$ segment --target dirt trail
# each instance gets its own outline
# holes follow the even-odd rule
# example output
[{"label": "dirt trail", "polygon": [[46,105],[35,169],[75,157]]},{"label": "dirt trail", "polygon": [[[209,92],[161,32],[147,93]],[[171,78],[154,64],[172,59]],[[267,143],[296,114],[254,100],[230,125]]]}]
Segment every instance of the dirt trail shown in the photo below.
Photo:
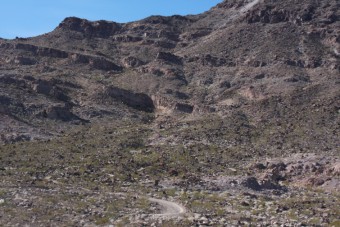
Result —
[{"label": "dirt trail", "polygon": [[161,211],[159,214],[155,214],[151,215],[152,217],[157,218],[161,217],[168,218],[178,217],[186,213],[187,212],[186,208],[177,203],[164,200],[161,199],[149,198],[149,201],[156,203],[161,207]]},{"label": "dirt trail", "polygon": [[[152,197],[147,198],[143,196],[138,196],[137,194],[137,197],[141,198],[145,198],[149,200],[150,202],[157,203],[160,207],[160,213],[158,214],[150,214],[151,219],[152,218],[174,218],[179,217],[187,213],[187,209],[183,206],[177,203],[161,199],[151,198]],[[125,193],[117,192],[111,193],[113,192],[106,192],[107,194],[119,196],[124,196],[127,194]],[[75,190],[81,190],[89,192],[94,192],[91,190],[86,188],[80,187]],[[68,187],[73,189],[75,188],[73,187]],[[57,182],[55,182],[59,184],[61,183]]]}]

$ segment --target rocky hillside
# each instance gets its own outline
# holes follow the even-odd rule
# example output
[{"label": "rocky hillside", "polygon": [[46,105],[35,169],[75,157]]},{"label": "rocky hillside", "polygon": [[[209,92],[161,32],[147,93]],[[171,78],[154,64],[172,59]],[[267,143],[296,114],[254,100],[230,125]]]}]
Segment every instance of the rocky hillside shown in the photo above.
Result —
[{"label": "rocky hillside", "polygon": [[[235,114],[242,115],[251,129],[269,130],[279,126],[283,129],[273,130],[285,141],[285,137],[297,130],[304,131],[303,136],[316,142],[317,149],[337,146],[334,142],[338,135],[339,105],[339,53],[340,49],[339,30],[339,2],[335,1],[312,2],[302,1],[296,4],[285,1],[225,1],[205,13],[195,16],[175,16],[169,17],[153,16],[140,21],[124,24],[105,21],[89,21],[77,18],[67,18],[53,31],[41,36],[27,39],[1,40],[1,111],[3,120],[2,141],[42,138],[58,132],[58,124],[54,127],[41,127],[33,122],[59,121],[64,122],[91,122],[99,116],[114,115],[118,117],[136,110],[154,113],[158,116],[169,115],[179,112],[189,117],[216,114],[227,118]],[[295,141],[303,146],[302,141]],[[24,122],[28,117],[30,122]]]},{"label": "rocky hillside", "polygon": [[[340,145],[340,3],[336,0],[312,1],[274,0],[225,0],[208,11],[198,15],[165,17],[161,16],[152,16],[139,21],[124,24],[107,21],[93,21],[72,17],[67,18],[52,32],[35,37],[10,40],[0,39],[0,161],[0,175],[4,176],[3,186],[26,185],[50,177],[46,187],[59,188],[54,183],[71,184],[92,190],[88,184],[102,173],[112,175],[114,179],[105,179],[99,183],[99,190],[110,182],[120,188],[127,184],[142,187],[139,181],[146,180],[158,181],[169,177],[171,184],[164,183],[161,187],[173,187],[177,190],[196,190],[189,180],[218,174],[235,175],[247,174],[246,166],[256,159],[285,157],[297,153],[315,153],[322,160],[328,155],[335,170],[326,174],[330,179],[311,185],[332,191],[339,184],[338,161]],[[12,197],[14,192],[6,188],[3,193],[16,210]],[[276,186],[278,181],[298,178],[287,173],[287,178],[274,179]],[[176,185],[177,180],[186,181],[185,185]],[[0,224],[16,224],[8,219]],[[303,177],[305,173],[300,171],[297,175]],[[25,223],[24,218],[19,220],[20,224]],[[112,160],[107,164],[103,159]],[[114,168],[109,164],[116,163]]]}]

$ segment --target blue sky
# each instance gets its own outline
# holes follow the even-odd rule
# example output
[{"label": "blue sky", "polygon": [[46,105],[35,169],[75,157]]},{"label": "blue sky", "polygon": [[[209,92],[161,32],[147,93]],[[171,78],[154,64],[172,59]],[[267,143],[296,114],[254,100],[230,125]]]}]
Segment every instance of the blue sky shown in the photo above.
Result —
[{"label": "blue sky", "polygon": [[29,37],[39,35],[53,30],[65,17],[74,16],[91,20],[99,20],[101,19],[119,22],[128,22],[144,18],[151,15],[163,15],[167,16],[177,14],[182,15],[202,13],[223,0],[1,0],[0,17],[0,38]]}]

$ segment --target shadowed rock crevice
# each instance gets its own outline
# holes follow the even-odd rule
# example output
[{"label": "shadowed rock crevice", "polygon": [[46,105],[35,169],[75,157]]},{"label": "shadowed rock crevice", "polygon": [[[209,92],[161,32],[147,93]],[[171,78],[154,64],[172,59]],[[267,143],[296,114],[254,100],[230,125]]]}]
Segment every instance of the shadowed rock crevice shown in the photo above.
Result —
[{"label": "shadowed rock crevice", "polygon": [[116,87],[112,86],[108,87],[104,93],[117,101],[135,109],[147,112],[153,112],[155,108],[154,104],[152,100],[148,95],[141,93],[135,93],[131,91]]},{"label": "shadowed rock crevice", "polygon": [[69,105],[55,105],[44,109],[44,110],[37,114],[37,116],[50,119],[53,120],[68,122],[78,122],[87,123],[90,121],[81,118],[76,115],[72,112],[72,107]]}]

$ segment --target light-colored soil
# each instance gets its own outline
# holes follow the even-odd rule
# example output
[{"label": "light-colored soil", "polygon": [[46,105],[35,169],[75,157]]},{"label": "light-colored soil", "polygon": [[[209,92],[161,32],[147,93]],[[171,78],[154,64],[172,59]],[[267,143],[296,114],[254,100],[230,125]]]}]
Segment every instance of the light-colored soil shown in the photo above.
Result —
[{"label": "light-colored soil", "polygon": [[157,218],[170,218],[177,217],[181,216],[187,212],[187,209],[181,205],[177,203],[165,200],[152,198],[149,198],[150,201],[154,203],[157,203],[160,207],[160,213],[158,214],[154,214],[150,217]]}]

